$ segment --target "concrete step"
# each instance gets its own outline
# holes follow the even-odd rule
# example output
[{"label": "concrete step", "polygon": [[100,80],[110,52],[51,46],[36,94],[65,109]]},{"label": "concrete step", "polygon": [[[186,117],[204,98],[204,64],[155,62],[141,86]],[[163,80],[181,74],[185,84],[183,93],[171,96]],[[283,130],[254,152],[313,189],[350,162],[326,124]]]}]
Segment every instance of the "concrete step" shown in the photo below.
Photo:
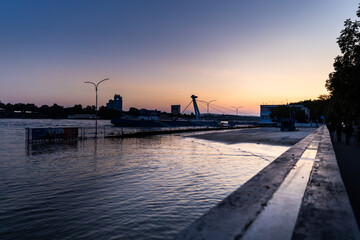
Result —
[{"label": "concrete step", "polygon": [[360,234],[338,168],[329,133],[327,127],[323,126],[296,144],[243,185],[178,234],[175,239],[360,239]]}]

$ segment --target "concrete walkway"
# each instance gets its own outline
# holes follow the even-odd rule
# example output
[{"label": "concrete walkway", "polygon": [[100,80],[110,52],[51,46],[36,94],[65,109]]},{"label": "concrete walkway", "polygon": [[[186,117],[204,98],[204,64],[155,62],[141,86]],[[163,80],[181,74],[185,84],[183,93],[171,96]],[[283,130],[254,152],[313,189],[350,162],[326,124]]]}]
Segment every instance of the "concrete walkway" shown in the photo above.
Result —
[{"label": "concrete walkway", "polygon": [[307,188],[305,192],[292,239],[360,239],[360,234],[353,211],[350,204],[340,172],[328,129],[324,126],[322,139],[319,146],[316,158],[319,160],[314,165],[310,179]]},{"label": "concrete walkway", "polygon": [[209,133],[188,136],[205,140],[221,142],[229,144],[244,143],[255,143],[270,144],[286,146],[292,146],[294,145],[316,130],[316,128],[301,128],[300,131],[287,131],[282,131],[278,128],[270,127],[263,127],[259,128],[251,128],[227,131],[216,132],[216,131]]},{"label": "concrete walkway", "polygon": [[[178,234],[177,239],[256,239],[255,235],[248,234],[252,228],[258,231],[264,231],[259,239],[360,239],[360,233],[340,173],[328,130],[324,125],[296,144],[247,182]],[[297,187],[289,187],[288,183],[301,181],[304,177],[306,187],[298,204],[293,205],[295,216],[293,223],[288,224],[287,210],[291,209],[284,199],[288,198]],[[285,234],[271,237],[261,226],[265,224],[270,225],[275,219],[275,215],[279,216],[279,229],[283,231],[282,226],[289,225],[290,227]],[[312,165],[310,175],[308,170],[296,173],[297,169],[301,170],[301,158],[304,163],[311,161]],[[267,210],[268,207],[279,210],[274,211],[271,209]],[[312,154],[304,154],[308,151],[313,152]],[[300,199],[296,195],[294,200]]]},{"label": "concrete walkway", "polygon": [[360,229],[360,146],[352,145],[347,145],[343,143],[338,143],[334,141],[334,147],[337,160],[340,170],[341,175],[353,209],[359,227]]}]

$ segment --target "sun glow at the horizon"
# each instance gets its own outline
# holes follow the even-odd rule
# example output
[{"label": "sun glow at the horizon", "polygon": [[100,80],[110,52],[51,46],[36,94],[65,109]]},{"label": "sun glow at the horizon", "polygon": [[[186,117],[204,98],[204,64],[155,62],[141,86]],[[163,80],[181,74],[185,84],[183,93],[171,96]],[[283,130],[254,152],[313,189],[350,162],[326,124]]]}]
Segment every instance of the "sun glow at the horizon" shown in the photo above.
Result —
[{"label": "sun glow at the horizon", "polygon": [[84,81],[98,81],[109,76],[110,80],[99,87],[99,106],[103,105],[116,94],[122,95],[125,111],[131,107],[170,111],[171,104],[180,104],[183,110],[189,102],[191,94],[195,94],[205,101],[216,99],[216,104],[228,108],[232,106],[244,106],[238,112],[251,115],[259,115],[259,104],[281,104],[316,98],[322,94],[326,94],[325,83],[329,73],[333,71],[333,58],[340,53],[336,41],[345,19],[354,16],[355,2],[328,1],[326,4],[307,0],[300,2],[281,1],[277,3],[227,2],[222,1],[160,4],[150,1],[144,1],[141,6],[132,2],[113,2],[109,4],[88,4],[81,2],[71,3],[71,9],[68,2],[46,2],[42,4],[27,2],[20,5],[2,4],[0,19],[4,24],[2,30],[0,63],[4,70],[0,72],[0,101],[4,103],[34,103],[39,105],[56,103],[65,106],[81,105],[95,105],[93,86],[84,85]]}]

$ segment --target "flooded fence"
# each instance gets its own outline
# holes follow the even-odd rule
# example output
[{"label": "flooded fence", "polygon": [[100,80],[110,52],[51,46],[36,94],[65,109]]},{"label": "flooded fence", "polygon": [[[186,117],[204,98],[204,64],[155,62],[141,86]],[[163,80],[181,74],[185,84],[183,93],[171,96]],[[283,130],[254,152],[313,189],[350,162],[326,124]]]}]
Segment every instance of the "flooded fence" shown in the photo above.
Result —
[{"label": "flooded fence", "polygon": [[92,127],[59,127],[37,128],[25,128],[27,142],[41,142],[69,140],[74,140],[90,138],[98,138],[125,137],[133,135],[155,134],[162,133],[166,133],[170,131],[180,131],[189,130],[204,129],[204,127],[196,127],[188,128],[190,127],[164,128],[125,128],[115,127],[111,125],[106,125],[98,128]]},{"label": "flooded fence", "polygon": [[[70,140],[76,140],[90,138],[117,138],[140,137],[159,134],[179,133],[184,132],[201,131],[222,130],[240,128],[238,127],[206,127],[202,126],[182,127],[170,127],[148,128],[139,128],[119,127],[111,125],[105,125],[97,128],[95,127],[59,127],[37,128],[26,128],[26,141],[30,143],[33,142],[48,142]],[[247,127],[253,127],[251,126],[242,126],[242,128]]]},{"label": "flooded fence", "polygon": [[106,128],[112,127],[110,126],[106,126],[102,127],[57,127],[35,128],[25,128],[26,136],[26,142],[48,142],[68,140],[76,140],[88,138],[105,137]]},{"label": "flooded fence", "polygon": [[123,127],[125,128],[109,126],[105,126],[104,128],[104,132],[103,136],[106,138],[118,138],[137,137],[141,137],[151,135],[162,134],[177,133],[184,132],[197,131],[201,131],[215,129],[220,129],[221,128],[210,127],[197,126],[187,127],[169,127],[147,128],[129,128]]},{"label": "flooded fence", "polygon": [[58,128],[25,128],[26,134],[26,141],[30,142],[35,141],[47,141],[65,139],[75,139],[79,137],[79,128],[73,127],[66,127],[60,128],[56,127]]}]

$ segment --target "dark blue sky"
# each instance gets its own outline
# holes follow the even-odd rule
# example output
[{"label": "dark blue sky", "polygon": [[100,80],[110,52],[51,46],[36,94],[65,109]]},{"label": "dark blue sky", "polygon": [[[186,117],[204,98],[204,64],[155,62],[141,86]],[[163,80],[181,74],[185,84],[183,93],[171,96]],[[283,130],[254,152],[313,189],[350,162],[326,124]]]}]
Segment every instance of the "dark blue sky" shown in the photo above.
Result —
[{"label": "dark blue sky", "polygon": [[[51,104],[55,102],[65,105],[82,104],[94,104],[90,86],[83,85],[83,81],[97,81],[107,77],[112,79],[101,87],[100,101],[102,105],[117,92],[124,96],[125,109],[130,106],[167,109],[170,104],[186,104],[191,94],[198,94],[203,100],[216,99],[223,105],[249,105],[249,112],[256,112],[255,107],[264,102],[278,103],[291,99],[313,98],[325,92],[324,85],[334,57],[338,54],[336,39],[346,18],[354,18],[358,3],[351,0],[257,1],[90,1],[78,1],[0,0],[0,79],[2,86],[0,93],[0,102],[33,102],[39,104]],[[284,87],[284,82],[290,82],[288,89]],[[300,86],[295,91],[293,86]],[[305,86],[312,83],[311,88]]]}]

